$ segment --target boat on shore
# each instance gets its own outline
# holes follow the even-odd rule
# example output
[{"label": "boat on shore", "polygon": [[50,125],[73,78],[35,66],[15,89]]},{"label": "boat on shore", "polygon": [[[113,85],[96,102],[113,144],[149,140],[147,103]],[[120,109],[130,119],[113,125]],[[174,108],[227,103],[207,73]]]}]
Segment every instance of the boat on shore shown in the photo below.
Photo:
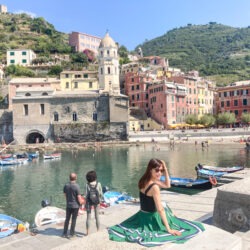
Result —
[{"label": "boat on shore", "polygon": [[[186,188],[195,189],[199,189],[204,190],[211,189],[213,185],[212,184],[209,179],[202,179],[196,178],[198,179],[184,178],[174,177],[170,177],[171,186],[174,187]],[[161,179],[163,181],[165,181],[165,176],[162,176]]]},{"label": "boat on shore", "polygon": [[222,172],[210,170],[202,169],[201,167],[201,169],[196,166],[195,169],[197,173],[198,178],[203,178],[207,179],[216,178],[216,180],[221,178],[225,173],[226,175],[226,172]]},{"label": "boat on shore", "polygon": [[66,216],[66,211],[60,208],[52,206],[47,206],[42,208],[36,213],[35,217],[34,222],[37,227],[41,227],[50,224],[59,224],[64,223]]},{"label": "boat on shore", "polygon": [[4,214],[0,214],[0,238],[3,238],[8,236],[14,233],[22,232],[26,230],[25,222],[24,224],[22,221],[10,216]]},{"label": "boat on shore", "polygon": [[233,173],[239,171],[243,170],[244,168],[244,166],[240,166],[224,167],[219,167],[215,166],[205,165],[198,163],[197,167],[201,169],[207,170],[211,170],[217,172]]}]

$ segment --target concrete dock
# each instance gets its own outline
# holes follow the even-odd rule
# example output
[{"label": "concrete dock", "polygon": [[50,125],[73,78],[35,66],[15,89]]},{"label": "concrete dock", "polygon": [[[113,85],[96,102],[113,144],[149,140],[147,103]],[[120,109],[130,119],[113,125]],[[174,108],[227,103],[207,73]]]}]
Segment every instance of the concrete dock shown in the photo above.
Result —
[{"label": "concrete dock", "polygon": [[[26,232],[12,235],[6,238],[0,239],[0,249],[12,250],[17,249],[35,249],[71,250],[75,249],[94,250],[108,250],[147,249],[135,243],[125,243],[110,241],[108,235],[106,228],[113,225],[121,222],[135,213],[139,210],[139,203],[124,203],[100,210],[101,230],[96,233],[95,221],[93,217],[90,234],[86,236],[85,231],[86,214],[79,215],[76,228],[77,237],[70,239],[61,238],[63,224],[59,225],[48,225],[43,228],[39,228],[36,233]],[[163,202],[167,203],[177,216],[190,220],[195,220],[203,222],[206,230],[202,233],[183,244],[175,244],[169,243],[152,249],[161,249],[196,250],[200,249],[219,250],[250,250],[250,232],[239,232],[232,234],[217,227],[213,226],[213,217],[214,203],[219,187],[199,193],[195,195],[188,195],[170,192],[165,190],[161,191]],[[235,185],[240,185],[242,179],[249,179],[248,185],[250,185],[250,170],[246,169],[238,173],[228,175],[224,179],[232,180]],[[223,187],[231,184],[226,184],[221,187]],[[250,199],[249,204],[250,207]]]}]

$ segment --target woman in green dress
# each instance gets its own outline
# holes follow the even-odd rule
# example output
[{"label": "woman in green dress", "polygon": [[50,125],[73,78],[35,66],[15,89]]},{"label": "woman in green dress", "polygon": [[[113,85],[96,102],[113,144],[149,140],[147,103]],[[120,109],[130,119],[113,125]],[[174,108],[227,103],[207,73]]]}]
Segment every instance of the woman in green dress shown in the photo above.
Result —
[{"label": "woman in green dress", "polygon": [[[170,188],[171,186],[168,171],[164,161],[156,159],[151,159],[148,164],[146,171],[139,181],[138,185],[140,192],[140,210],[135,214],[121,223],[117,225],[108,228],[109,236],[110,240],[121,241],[136,242],[147,247],[158,246],[168,242],[182,243],[191,238],[200,232],[204,231],[204,228],[202,224],[198,222],[194,222],[179,218],[174,215],[169,207],[164,208],[161,201],[160,188]],[[166,176],[164,182],[160,180],[162,174]]]}]

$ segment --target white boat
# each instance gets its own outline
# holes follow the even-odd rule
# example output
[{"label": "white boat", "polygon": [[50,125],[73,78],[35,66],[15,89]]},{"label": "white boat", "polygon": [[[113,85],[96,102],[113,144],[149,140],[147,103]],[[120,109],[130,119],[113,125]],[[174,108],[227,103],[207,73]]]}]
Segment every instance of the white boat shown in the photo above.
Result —
[{"label": "white boat", "polygon": [[38,227],[44,226],[50,224],[57,224],[64,223],[66,216],[66,211],[60,208],[51,206],[47,206],[39,210],[35,216],[35,225]]},{"label": "white boat", "polygon": [[49,154],[44,154],[43,158],[44,156],[44,160],[48,160],[59,159],[61,158],[61,153],[53,153]]}]

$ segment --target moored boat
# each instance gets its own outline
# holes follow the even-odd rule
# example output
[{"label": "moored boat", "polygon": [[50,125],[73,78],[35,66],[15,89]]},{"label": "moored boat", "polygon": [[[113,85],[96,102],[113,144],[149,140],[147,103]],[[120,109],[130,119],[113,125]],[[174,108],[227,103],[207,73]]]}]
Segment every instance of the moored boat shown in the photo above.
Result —
[{"label": "moored boat", "polygon": [[226,167],[222,167],[212,166],[208,165],[198,164],[198,168],[207,170],[211,170],[217,172],[233,173],[239,171],[243,170],[244,168],[244,166],[238,166]]},{"label": "moored boat", "polygon": [[60,159],[61,157],[61,153],[52,153],[50,154],[44,154],[43,158],[45,159],[43,160],[47,160]]},{"label": "moored boat", "polygon": [[3,238],[8,236],[14,233],[16,233],[21,232],[26,230],[25,222],[24,224],[22,221],[10,216],[4,214],[0,214],[0,238]]},{"label": "moored boat", "polygon": [[[170,177],[171,186],[176,187],[185,188],[196,189],[200,189],[204,190],[213,188],[212,187],[212,183],[209,180],[205,179],[198,179],[184,178],[174,177]],[[165,176],[162,176],[161,179],[163,181],[165,181]]]}]

